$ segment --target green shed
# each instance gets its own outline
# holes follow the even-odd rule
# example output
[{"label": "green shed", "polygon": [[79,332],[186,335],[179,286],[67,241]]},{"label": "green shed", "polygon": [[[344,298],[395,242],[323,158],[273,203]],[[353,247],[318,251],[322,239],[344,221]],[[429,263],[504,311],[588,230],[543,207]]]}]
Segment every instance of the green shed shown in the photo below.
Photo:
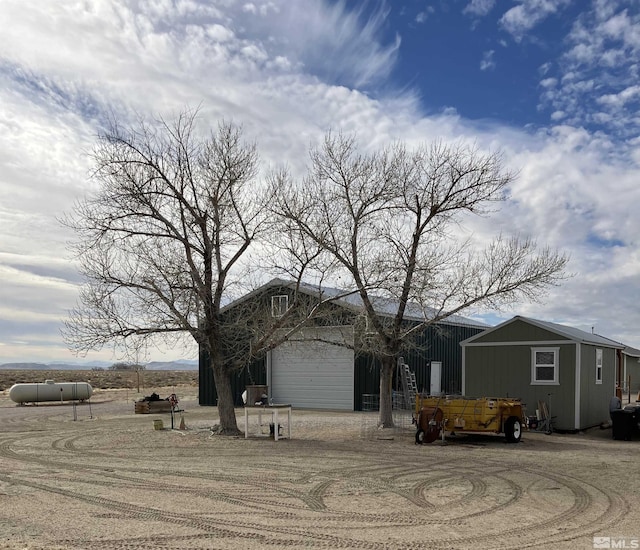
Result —
[{"label": "green shed", "polygon": [[609,405],[616,388],[616,374],[621,353],[625,346],[608,338],[563,325],[517,316],[512,319],[462,341],[462,391],[464,396],[481,397],[507,397],[520,398],[526,406],[528,415],[534,415],[540,401],[547,402],[555,429],[573,431],[584,429],[609,421]]},{"label": "green shed", "polygon": [[627,347],[622,351],[623,369],[623,377],[621,386],[625,392],[629,392],[631,400],[640,399],[640,350],[631,347]]}]

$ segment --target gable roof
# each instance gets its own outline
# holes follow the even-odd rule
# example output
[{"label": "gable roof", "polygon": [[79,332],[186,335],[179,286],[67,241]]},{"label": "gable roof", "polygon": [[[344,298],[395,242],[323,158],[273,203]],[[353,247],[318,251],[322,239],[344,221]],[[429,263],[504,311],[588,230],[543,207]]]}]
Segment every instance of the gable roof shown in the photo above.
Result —
[{"label": "gable roof", "polygon": [[[303,282],[298,285],[293,281],[275,278],[238,299],[226,305],[223,309],[228,309],[257,295],[270,288],[284,287],[293,290],[297,290],[308,295],[332,301],[333,303],[357,313],[361,312],[364,306],[359,293],[355,290],[347,290],[309,284]],[[392,317],[397,311],[398,301],[378,296],[369,296],[375,311],[379,316]],[[421,322],[430,315],[435,317],[436,311],[430,308],[425,310],[417,303],[408,303],[404,315],[405,320]],[[489,325],[458,315],[450,315],[437,323],[472,327],[482,329],[490,327]]]},{"label": "gable roof", "polygon": [[462,347],[463,346],[492,332],[499,330],[504,327],[515,322],[524,322],[564,337],[574,342],[581,343],[599,345],[605,347],[623,349],[627,346],[621,343],[597,334],[591,333],[572,327],[560,324],[519,316],[513,318],[461,342]]}]

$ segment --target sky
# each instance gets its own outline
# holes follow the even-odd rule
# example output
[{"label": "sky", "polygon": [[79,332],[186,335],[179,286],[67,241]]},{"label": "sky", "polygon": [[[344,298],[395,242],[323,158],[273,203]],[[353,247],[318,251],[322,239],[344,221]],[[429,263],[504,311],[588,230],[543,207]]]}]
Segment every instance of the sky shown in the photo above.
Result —
[{"label": "sky", "polygon": [[[129,124],[139,115],[171,118],[186,108],[200,108],[200,116],[214,127],[223,118],[243,125],[245,136],[257,142],[264,167],[287,161],[294,171],[304,169],[310,148],[330,129],[356,134],[368,146],[378,147],[397,139],[415,145],[436,140],[471,143],[484,151],[501,151],[506,168],[518,173],[505,203],[488,218],[470,219],[465,229],[486,240],[499,233],[527,236],[570,255],[570,278],[535,302],[519,302],[500,312],[470,310],[467,315],[494,324],[518,315],[569,325],[640,348],[640,187],[639,183],[640,143],[640,3],[636,0],[415,0],[397,1],[271,0],[264,2],[221,0],[58,0],[54,2],[3,0],[0,4],[3,31],[0,40],[0,361],[75,361],[59,334],[65,317],[76,304],[81,280],[67,244],[74,237],[58,221],[79,199],[95,190],[89,154],[110,113]],[[183,349],[151,350],[151,360],[195,359],[194,346]],[[88,354],[88,360],[115,360],[112,349]]]}]

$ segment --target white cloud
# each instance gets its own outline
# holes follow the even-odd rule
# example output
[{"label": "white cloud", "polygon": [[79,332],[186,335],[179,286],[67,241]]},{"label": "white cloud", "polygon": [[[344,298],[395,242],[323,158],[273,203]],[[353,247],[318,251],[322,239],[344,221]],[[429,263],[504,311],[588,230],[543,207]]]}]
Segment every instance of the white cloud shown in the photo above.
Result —
[{"label": "white cloud", "polygon": [[483,57],[480,64],[480,68],[482,71],[494,69],[496,65],[494,58],[495,50],[490,50],[483,53]]},{"label": "white cloud", "polygon": [[592,9],[585,10],[575,22],[567,38],[568,49],[558,61],[555,76],[560,84],[553,92],[542,94],[542,105],[550,108],[554,111],[564,111],[573,124],[599,127],[607,131],[616,131],[622,138],[636,136],[640,128],[637,115],[638,105],[637,85],[640,63],[640,10],[637,3],[631,0],[594,1]]},{"label": "white cloud", "polygon": [[552,64],[550,62],[546,62],[541,65],[538,69],[539,74],[543,76],[547,75],[551,69],[552,68]]},{"label": "white cloud", "polygon": [[516,41],[520,41],[528,32],[549,16],[557,13],[561,11],[570,4],[571,0],[518,0],[519,4],[505,12],[500,20],[500,24],[507,32],[511,34]]},{"label": "white cloud", "polygon": [[[293,65],[303,67],[306,72],[330,83],[359,87],[368,85],[378,78],[387,76],[397,54],[399,39],[383,46],[377,38],[381,27],[385,23],[387,12],[383,5],[365,20],[362,12],[349,10],[345,3],[327,3],[317,0],[301,3],[283,2],[272,2],[274,9],[260,17],[244,18],[242,24],[243,32],[254,40],[258,39],[272,57],[286,55]],[[235,17],[230,6],[231,17]]]},{"label": "white cloud", "polygon": [[418,13],[415,18],[415,21],[420,24],[425,23],[430,16],[435,12],[435,9],[431,6],[427,6],[424,10]]},{"label": "white cloud", "polygon": [[463,10],[463,13],[479,17],[483,17],[489,14],[493,9],[495,5],[495,0],[471,0],[465,7]]},{"label": "white cloud", "polygon": [[[393,117],[412,108],[412,96],[396,96],[381,104],[352,89],[334,84],[363,85],[384,77],[392,66],[399,42],[381,45],[376,37],[386,14],[378,10],[367,20],[343,7],[314,0],[301,5],[282,2],[254,3],[255,9],[230,4],[223,0],[214,2],[142,3],[116,0],[104,3],[77,5],[66,1],[25,6],[20,0],[8,0],[0,5],[0,18],[11,21],[0,45],[0,194],[0,269],[2,275],[0,327],[4,345],[0,357],[10,358],[11,342],[35,342],[36,331],[60,342],[60,321],[76,301],[77,283],[65,244],[72,237],[56,220],[93,184],[88,177],[90,162],[87,156],[107,112],[112,110],[125,122],[133,112],[171,117],[186,106],[202,105],[202,118],[211,121],[229,116],[244,124],[249,137],[258,139],[266,166],[283,161],[283,150],[294,168],[301,171],[309,146],[329,127],[351,130],[365,126],[391,132]],[[58,263],[65,260],[66,272]]]},{"label": "white cloud", "polygon": [[638,85],[628,87],[616,94],[607,94],[597,98],[596,102],[603,104],[612,108],[612,109],[619,110],[629,103],[640,97],[640,86]]},{"label": "white cloud", "polygon": [[242,6],[242,8],[243,12],[248,13],[254,14],[258,13],[258,9],[256,5],[253,3],[247,3]]},{"label": "white cloud", "polygon": [[209,38],[215,42],[229,42],[235,39],[235,35],[232,30],[222,25],[218,24],[214,24],[206,26],[206,33]]},{"label": "white cloud", "polygon": [[[266,167],[285,161],[301,173],[310,147],[329,128],[357,132],[370,148],[398,138],[412,144],[438,138],[476,143],[484,149],[503,149],[507,165],[521,173],[500,213],[490,218],[469,220],[469,229],[482,241],[501,229],[506,233],[521,232],[572,252],[572,270],[579,274],[541,304],[518,304],[517,312],[552,321],[585,320],[585,311],[602,332],[640,347],[640,338],[628,328],[639,325],[637,280],[640,276],[640,219],[629,205],[640,204],[640,189],[636,184],[640,155],[640,139],[631,140],[622,149],[602,133],[580,128],[580,121],[596,119],[606,124],[633,123],[629,108],[638,99],[634,84],[621,76],[604,84],[590,69],[602,53],[623,49],[632,61],[637,53],[634,15],[598,5],[591,15],[577,24],[561,71],[555,62],[540,68],[543,102],[552,108],[552,119],[565,123],[534,135],[498,124],[474,124],[462,119],[453,107],[435,115],[423,116],[411,94],[369,97],[363,90],[384,79],[392,69],[400,40],[381,45],[378,38],[387,13],[376,11],[368,21],[348,10],[346,3],[303,2],[229,3],[224,0],[179,3],[118,1],[78,4],[69,1],[33,3],[6,0],[0,4],[0,17],[7,22],[0,45],[0,277],[4,283],[0,291],[0,362],[33,351],[33,358],[68,358],[59,337],[60,318],[75,302],[77,280],[64,246],[70,236],[55,220],[94,184],[88,179],[89,151],[107,110],[113,109],[125,122],[133,111],[170,117],[185,107],[200,105],[203,125],[226,116],[244,124],[248,136],[257,140]],[[518,22],[518,15],[531,14],[535,25],[554,11],[543,2],[521,2],[505,21],[521,33],[533,27]],[[492,2],[471,2],[478,14]],[[485,69],[492,65],[494,52],[486,51]],[[631,62],[624,68],[637,77]],[[589,34],[600,34],[604,39],[593,41]]]},{"label": "white cloud", "polygon": [[542,79],[544,80],[540,81],[540,85],[544,88],[554,88],[557,84],[558,82],[556,78],[550,77],[551,78]]}]

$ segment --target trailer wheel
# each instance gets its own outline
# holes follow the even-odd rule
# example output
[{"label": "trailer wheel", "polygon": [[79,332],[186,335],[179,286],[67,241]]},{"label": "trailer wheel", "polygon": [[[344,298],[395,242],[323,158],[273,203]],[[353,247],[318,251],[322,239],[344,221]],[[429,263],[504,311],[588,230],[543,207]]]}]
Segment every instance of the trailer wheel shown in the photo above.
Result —
[{"label": "trailer wheel", "polygon": [[436,426],[431,426],[426,431],[422,429],[418,429],[415,436],[415,444],[425,444],[434,442],[439,437],[440,433],[440,428]]},{"label": "trailer wheel", "polygon": [[420,411],[418,418],[418,430],[416,434],[416,442],[420,444],[425,443],[432,443],[439,437],[441,429],[441,425],[444,416],[441,408],[435,408],[423,407]]},{"label": "trailer wheel", "polygon": [[522,427],[521,422],[519,418],[515,416],[510,416],[507,420],[505,424],[504,431],[507,442],[512,443],[516,443],[520,442],[522,433]]}]

